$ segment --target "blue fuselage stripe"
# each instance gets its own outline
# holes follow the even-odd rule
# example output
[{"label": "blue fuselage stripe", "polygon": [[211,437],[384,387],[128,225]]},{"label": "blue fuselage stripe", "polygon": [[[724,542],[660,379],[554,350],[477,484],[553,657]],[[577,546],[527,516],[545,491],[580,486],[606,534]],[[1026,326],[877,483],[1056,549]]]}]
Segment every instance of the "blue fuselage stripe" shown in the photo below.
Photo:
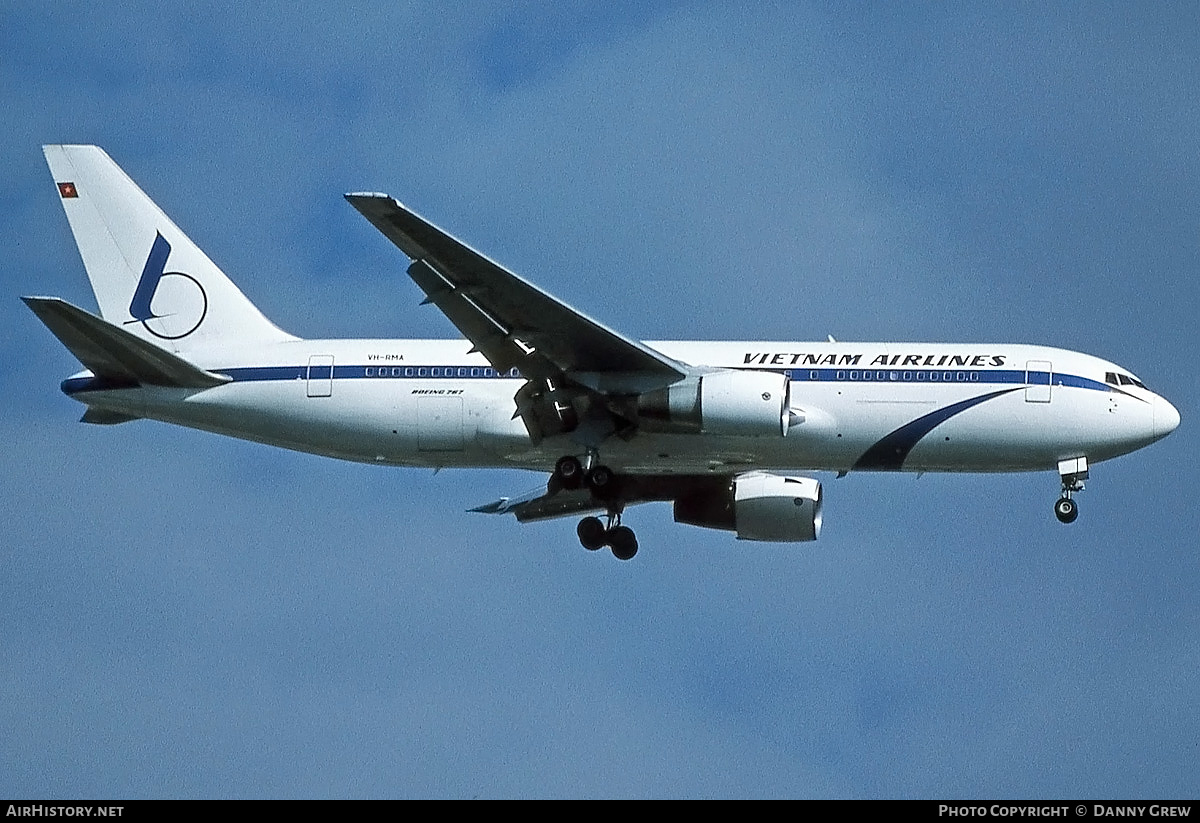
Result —
[{"label": "blue fuselage stripe", "polygon": [[1113,388],[1106,383],[1083,377],[1057,372],[991,369],[910,369],[880,368],[869,369],[794,369],[783,371],[795,382],[846,382],[857,383],[874,382],[901,383],[966,383],[1036,385],[1058,385],[1095,390],[1109,391]]},{"label": "blue fuselage stripe", "polygon": [[[792,369],[778,371],[796,382],[909,383],[965,383],[1039,385],[1050,384],[1107,391],[1113,387],[1100,381],[1068,374],[1019,370],[977,369]],[[520,376],[516,371],[498,372],[490,367],[468,366],[391,366],[336,365],[333,369],[333,379],[491,379]],[[236,381],[292,380],[308,378],[310,367],[304,365],[220,368],[218,372]],[[329,377],[328,366],[313,366],[313,376]]]},{"label": "blue fuselage stripe", "polygon": [[[1093,379],[1057,372],[993,369],[871,369],[822,368],[777,370],[797,383],[885,383],[1011,385],[1053,385],[1113,392],[1114,387]],[[516,369],[502,372],[490,367],[472,366],[406,366],[334,365],[331,378],[338,380],[366,379],[471,380],[520,379]],[[213,370],[231,378],[233,382],[290,381],[312,379],[331,379],[330,368],[328,364],[300,365],[236,367]],[[111,385],[93,378],[71,378],[63,382],[63,391],[69,395],[83,391],[130,387]]]}]

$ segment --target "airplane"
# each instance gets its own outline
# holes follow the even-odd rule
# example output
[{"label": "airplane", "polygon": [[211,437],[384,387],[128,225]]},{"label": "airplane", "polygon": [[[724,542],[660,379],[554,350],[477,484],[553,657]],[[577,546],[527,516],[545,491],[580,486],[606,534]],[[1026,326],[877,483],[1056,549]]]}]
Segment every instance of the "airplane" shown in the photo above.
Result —
[{"label": "airplane", "polygon": [[1065,524],[1079,516],[1076,500],[1092,465],[1142,448],[1172,433],[1181,420],[1177,409],[1122,366],[1085,354],[1036,345],[821,342],[636,341],[570,307],[439,228],[385,193],[346,193],[345,199],[411,260],[406,273],[466,340],[301,339],[275,326],[98,146],[52,145],[42,147],[99,307],[99,317],[57,297],[24,297],[24,302],[86,369],[63,380],[62,392],[87,406],[81,421],[107,426],[145,418],[339,459],[399,466],[529,469],[549,475],[534,491],[476,507],[473,512],[514,515],[521,522],[576,515],[581,546],[628,560],[639,550],[636,535],[621,519],[627,507],[650,501],[671,502],[676,522],[733,532],[740,540],[792,543],[816,540],[822,527],[822,485],[808,472],[1059,472],[1061,490],[1053,512]]}]

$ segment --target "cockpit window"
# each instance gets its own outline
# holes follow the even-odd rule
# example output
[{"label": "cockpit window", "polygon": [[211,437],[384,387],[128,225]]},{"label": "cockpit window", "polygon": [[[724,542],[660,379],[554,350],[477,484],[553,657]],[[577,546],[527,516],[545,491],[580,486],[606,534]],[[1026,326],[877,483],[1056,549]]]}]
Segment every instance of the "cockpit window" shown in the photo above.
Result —
[{"label": "cockpit window", "polygon": [[1105,382],[1112,385],[1133,385],[1148,390],[1144,383],[1132,376],[1120,373],[1107,372],[1105,376]]}]

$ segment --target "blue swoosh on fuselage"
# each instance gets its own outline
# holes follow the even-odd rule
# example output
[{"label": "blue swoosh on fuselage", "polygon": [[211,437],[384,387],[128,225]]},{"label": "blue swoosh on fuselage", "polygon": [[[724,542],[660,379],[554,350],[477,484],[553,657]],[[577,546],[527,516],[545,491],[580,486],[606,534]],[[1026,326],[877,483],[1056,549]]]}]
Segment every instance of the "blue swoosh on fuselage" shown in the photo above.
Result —
[{"label": "blue swoosh on fuselage", "polygon": [[979,404],[1017,390],[1024,387],[1014,387],[988,393],[947,406],[918,418],[886,435],[869,448],[853,466],[853,470],[892,471],[901,471],[904,463],[913,447],[936,427],[952,417]]}]

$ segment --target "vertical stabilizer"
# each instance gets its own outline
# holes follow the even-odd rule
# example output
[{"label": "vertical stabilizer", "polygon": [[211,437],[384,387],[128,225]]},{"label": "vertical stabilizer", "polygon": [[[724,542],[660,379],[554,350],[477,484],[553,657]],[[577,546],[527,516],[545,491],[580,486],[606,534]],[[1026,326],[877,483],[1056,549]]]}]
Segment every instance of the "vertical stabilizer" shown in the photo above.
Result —
[{"label": "vertical stabilizer", "polygon": [[43,148],[103,318],[144,339],[176,352],[219,344],[280,341],[293,338],[272,324],[216,265],[202,252],[98,146],[50,145]]}]

